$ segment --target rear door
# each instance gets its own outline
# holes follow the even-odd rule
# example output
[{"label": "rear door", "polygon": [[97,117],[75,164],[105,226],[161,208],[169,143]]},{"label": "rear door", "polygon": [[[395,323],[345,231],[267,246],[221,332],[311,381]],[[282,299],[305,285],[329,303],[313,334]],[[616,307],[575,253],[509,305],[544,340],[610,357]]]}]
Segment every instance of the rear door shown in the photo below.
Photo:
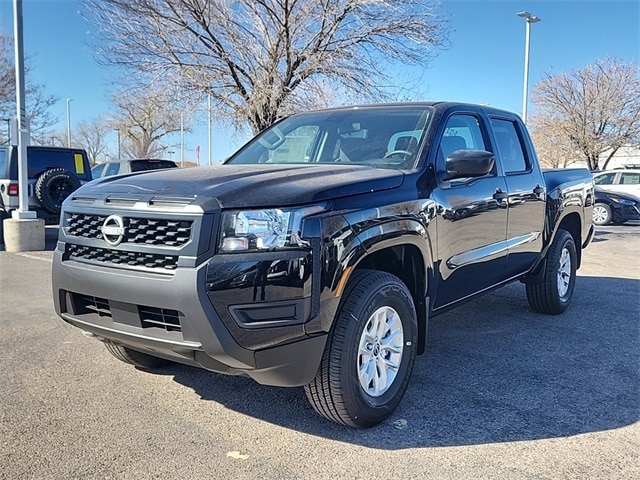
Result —
[{"label": "rear door", "polygon": [[539,257],[542,247],[542,233],[545,217],[545,183],[527,136],[524,126],[515,118],[491,116],[490,120],[495,145],[493,149],[504,173],[508,193],[507,246],[509,250],[506,276],[511,277],[530,269]]},{"label": "rear door", "polygon": [[507,190],[505,180],[496,165],[488,175],[476,178],[464,178],[446,181],[442,180],[445,170],[445,158],[454,151],[463,149],[490,150],[490,142],[485,119],[478,112],[452,113],[447,119],[444,130],[439,136],[436,163],[438,186],[432,194],[438,205],[437,232],[439,285],[434,302],[434,309],[440,308],[497,284],[503,279],[507,260],[506,234],[507,230]]},{"label": "rear door", "polygon": [[619,178],[619,184],[615,186],[615,191],[622,193],[633,194],[631,195],[640,196],[640,171],[621,171]]}]

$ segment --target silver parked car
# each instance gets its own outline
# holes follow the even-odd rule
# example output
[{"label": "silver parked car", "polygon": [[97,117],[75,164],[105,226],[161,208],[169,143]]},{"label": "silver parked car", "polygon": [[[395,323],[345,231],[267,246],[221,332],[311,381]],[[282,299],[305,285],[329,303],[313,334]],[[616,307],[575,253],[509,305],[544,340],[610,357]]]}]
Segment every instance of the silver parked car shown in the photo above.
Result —
[{"label": "silver parked car", "polygon": [[114,175],[170,168],[179,168],[175,161],[160,159],[133,159],[131,160],[126,160],[102,163],[95,166],[91,169],[93,179]]}]

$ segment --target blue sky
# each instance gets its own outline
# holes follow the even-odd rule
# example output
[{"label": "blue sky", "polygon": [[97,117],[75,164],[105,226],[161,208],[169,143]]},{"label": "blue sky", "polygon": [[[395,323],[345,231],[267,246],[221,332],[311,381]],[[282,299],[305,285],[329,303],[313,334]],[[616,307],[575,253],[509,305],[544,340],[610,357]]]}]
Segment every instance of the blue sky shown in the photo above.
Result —
[{"label": "blue sky", "polygon": [[[454,100],[487,104],[521,113],[524,57],[525,23],[516,13],[525,10],[541,18],[541,22],[531,26],[530,87],[534,86],[544,73],[570,71],[608,56],[638,62],[640,53],[640,0],[441,0],[441,12],[448,18],[451,31],[449,49],[441,51],[425,68],[416,70],[422,74],[422,82],[416,91],[416,98],[427,100]],[[66,98],[71,97],[71,123],[91,119],[109,111],[108,94],[111,88],[112,71],[95,64],[89,44],[94,28],[80,16],[81,3],[76,0],[23,0],[25,53],[31,57],[33,80],[46,84],[48,92],[60,98],[53,111],[59,120],[58,129],[66,132]],[[215,125],[212,137],[212,160],[221,161],[248,139],[247,135],[235,135],[223,126]],[[201,164],[207,161],[207,140],[206,111],[192,112],[199,126],[185,136],[185,158],[195,158],[195,147],[201,145]],[[10,35],[13,31],[13,0],[0,0],[0,29]],[[116,136],[114,131],[111,141],[115,152]],[[174,148],[173,159],[179,157],[178,148]],[[179,134],[173,140],[179,144]]]}]

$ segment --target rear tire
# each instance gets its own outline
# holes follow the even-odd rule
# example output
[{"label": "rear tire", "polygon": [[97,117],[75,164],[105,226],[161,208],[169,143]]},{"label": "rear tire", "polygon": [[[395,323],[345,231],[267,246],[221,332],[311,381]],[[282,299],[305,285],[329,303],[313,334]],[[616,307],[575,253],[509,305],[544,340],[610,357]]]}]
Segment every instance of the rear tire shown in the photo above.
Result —
[{"label": "rear tire", "polygon": [[127,363],[146,370],[160,368],[174,363],[169,360],[145,354],[121,345],[106,341],[105,341],[104,345],[109,352],[120,361]]},{"label": "rear tire", "polygon": [[380,423],[393,413],[405,393],[411,374],[416,354],[418,332],[415,307],[410,292],[401,280],[389,273],[366,270],[354,272],[343,296],[333,327],[329,335],[322,360],[315,378],[305,389],[308,400],[319,414],[334,422],[357,428],[367,428]]},{"label": "rear tire", "polygon": [[570,233],[565,230],[559,230],[547,254],[547,259],[542,281],[538,283],[526,283],[527,299],[531,307],[538,312],[550,314],[559,314],[564,312],[570,303],[573,293],[576,279],[577,259],[575,243]]}]

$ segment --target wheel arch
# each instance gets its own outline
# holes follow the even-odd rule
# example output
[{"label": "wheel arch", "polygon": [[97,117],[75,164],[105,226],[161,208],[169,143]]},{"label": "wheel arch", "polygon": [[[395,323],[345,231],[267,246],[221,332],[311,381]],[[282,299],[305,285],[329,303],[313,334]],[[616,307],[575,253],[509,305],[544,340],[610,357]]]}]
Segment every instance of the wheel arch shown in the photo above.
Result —
[{"label": "wheel arch", "polygon": [[429,310],[428,290],[433,273],[430,244],[425,238],[414,234],[406,234],[401,236],[372,243],[372,238],[368,239],[369,246],[355,262],[348,273],[347,284],[354,271],[366,269],[387,272],[397,277],[407,286],[412,296],[416,310],[418,327],[418,344],[417,353],[421,354],[425,350]]},{"label": "wheel arch", "polygon": [[582,224],[580,215],[576,212],[572,212],[563,217],[556,229],[554,233],[554,239],[559,230],[565,230],[569,232],[573,239],[576,248],[577,264],[577,268],[579,268],[581,264],[582,252]]}]

